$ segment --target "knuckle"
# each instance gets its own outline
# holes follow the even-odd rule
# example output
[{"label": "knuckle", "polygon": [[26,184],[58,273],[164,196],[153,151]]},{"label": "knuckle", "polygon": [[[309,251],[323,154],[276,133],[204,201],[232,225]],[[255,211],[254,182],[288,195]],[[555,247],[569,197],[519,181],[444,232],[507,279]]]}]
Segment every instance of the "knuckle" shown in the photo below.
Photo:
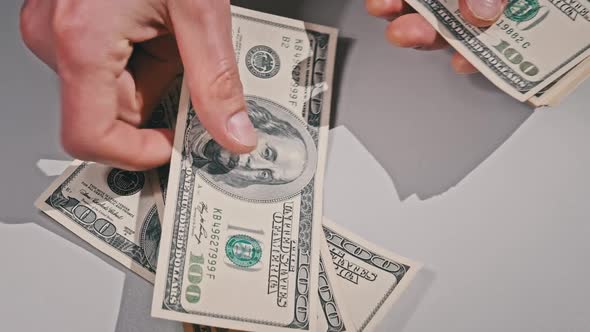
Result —
[{"label": "knuckle", "polygon": [[243,111],[247,111],[245,101],[243,97],[232,97],[234,98],[226,99],[217,103],[205,103],[195,104],[195,110],[202,121],[202,122],[205,127],[213,136],[217,136],[225,130],[226,122],[225,123],[227,117]]},{"label": "knuckle", "polygon": [[105,29],[104,17],[109,11],[95,1],[61,0],[56,2],[56,6],[51,22],[51,28],[58,70],[61,77],[70,73],[78,73],[85,68],[92,67],[99,67],[111,69],[115,66],[126,65],[127,61],[133,50],[132,45],[127,39],[117,37],[113,34],[116,30],[120,21],[109,22]]},{"label": "knuckle", "polygon": [[63,1],[59,1],[51,22],[51,27],[55,40],[56,51],[68,61],[83,57],[77,56],[79,52],[85,48],[85,44],[89,39],[89,32],[92,25],[90,12],[84,4],[89,2],[83,1],[72,1],[67,0]]},{"label": "knuckle", "polygon": [[219,70],[212,76],[208,85],[208,95],[220,101],[228,101],[237,98],[243,98],[243,89],[241,81],[240,82],[239,72],[234,62],[230,60],[223,60],[215,67]]},{"label": "knuckle", "polygon": [[53,15],[52,26],[53,30],[56,36],[61,37],[65,37],[76,36],[88,25],[88,21],[90,18],[87,11],[83,5],[84,1],[74,1],[65,0],[57,2],[54,17]]}]

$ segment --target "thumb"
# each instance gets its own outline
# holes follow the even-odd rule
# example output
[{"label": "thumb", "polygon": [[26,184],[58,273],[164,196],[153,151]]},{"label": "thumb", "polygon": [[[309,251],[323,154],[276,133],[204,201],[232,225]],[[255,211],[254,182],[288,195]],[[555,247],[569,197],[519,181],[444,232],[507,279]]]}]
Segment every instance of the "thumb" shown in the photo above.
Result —
[{"label": "thumb", "polygon": [[242,85],[240,80],[231,38],[231,16],[229,0],[178,0],[168,2],[170,18],[178,45],[179,50],[184,66],[185,77],[190,91],[191,99],[199,119],[205,128],[217,143],[226,149],[234,153],[245,153],[250,151],[257,145],[257,137],[253,126],[247,114]]},{"label": "thumb", "polygon": [[459,0],[459,6],[462,16],[470,23],[478,27],[486,27],[492,25],[501,15],[508,0]]}]

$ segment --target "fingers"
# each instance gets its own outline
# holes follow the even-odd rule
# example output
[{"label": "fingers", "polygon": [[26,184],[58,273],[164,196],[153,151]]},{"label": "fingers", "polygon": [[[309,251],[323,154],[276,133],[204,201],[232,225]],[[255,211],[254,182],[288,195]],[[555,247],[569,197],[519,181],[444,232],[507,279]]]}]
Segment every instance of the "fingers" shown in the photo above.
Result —
[{"label": "fingers", "polygon": [[115,77],[110,78],[110,73],[102,73],[98,71],[93,75],[86,75],[71,80],[62,78],[62,143],[67,152],[78,159],[96,161],[129,170],[144,170],[161,165],[169,161],[173,142],[173,135],[170,130],[158,129],[139,129],[128,123],[117,119],[117,99]]},{"label": "fingers", "polygon": [[468,22],[478,27],[486,27],[492,25],[501,15],[508,0],[459,0],[459,6],[461,14]]},{"label": "fingers", "polygon": [[[425,18],[416,13],[412,13],[412,9],[402,0],[365,0],[365,5],[368,12],[371,15],[392,20],[389,24],[386,30],[386,38],[393,44],[397,46],[417,49],[432,50],[444,48],[449,45],[446,41],[432,26]],[[506,4],[507,0],[460,0],[460,9],[462,14],[468,21],[477,26],[482,27],[491,25],[502,13]],[[452,58],[451,65],[457,73],[469,74],[479,71],[459,53],[455,53]]]},{"label": "fingers", "polygon": [[365,6],[370,15],[387,19],[392,21],[388,26],[386,30],[386,36],[389,41],[394,44],[401,47],[408,47],[420,49],[431,50],[447,47],[447,43],[421,15],[412,12],[412,8],[403,0],[365,0]]},{"label": "fingers", "polygon": [[172,147],[172,133],[168,130],[139,129],[118,119],[121,106],[119,96],[134,90],[132,81],[125,69],[132,50],[132,44],[122,36],[116,19],[107,27],[96,22],[95,17],[106,17],[106,13],[97,13],[97,9],[90,10],[86,7],[76,7],[90,4],[86,2],[66,2],[69,7],[58,9],[53,21],[56,61],[61,83],[62,123],[61,135],[64,148],[76,158],[100,162],[131,170],[141,170],[156,167],[169,161]]},{"label": "fingers", "polygon": [[129,75],[122,75],[118,78],[119,90],[119,119],[136,126],[144,125],[168,88],[177,75],[182,72],[182,67],[176,46],[176,42],[171,35],[165,35],[134,46],[134,52],[129,62],[127,70]]},{"label": "fingers", "polygon": [[79,159],[95,161],[130,170],[142,170],[156,167],[169,161],[172,148],[173,135],[170,130],[139,129],[128,123],[118,120],[117,77],[108,71],[87,69],[80,75],[65,76],[61,78],[62,112],[62,143],[67,152]]},{"label": "fingers", "polygon": [[431,50],[443,48],[447,46],[447,43],[426,20],[420,15],[416,13],[401,16],[389,24],[386,30],[386,36],[389,41],[394,44],[401,47],[407,47]]},{"label": "fingers", "polygon": [[460,54],[456,52],[452,55],[451,64],[453,68],[457,73],[464,74],[470,74],[478,72],[478,70],[465,58]]},{"label": "fingers", "polygon": [[235,153],[245,153],[253,149],[257,143],[257,139],[254,128],[248,117],[241,83],[233,49],[231,37],[231,22],[230,5],[228,0],[179,0],[169,2],[169,11],[180,54],[184,64],[185,74],[191,94],[191,98],[200,120],[211,135],[221,146]]},{"label": "fingers", "polygon": [[383,18],[388,20],[392,20],[402,14],[408,13],[412,11],[411,7],[403,0],[365,0],[365,6],[368,13],[373,16]]}]

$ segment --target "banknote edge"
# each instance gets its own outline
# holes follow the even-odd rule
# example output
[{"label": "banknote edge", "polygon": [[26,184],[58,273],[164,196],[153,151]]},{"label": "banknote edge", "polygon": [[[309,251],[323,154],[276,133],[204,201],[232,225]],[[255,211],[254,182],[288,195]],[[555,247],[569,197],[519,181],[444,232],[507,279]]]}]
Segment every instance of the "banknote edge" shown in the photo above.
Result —
[{"label": "banknote edge", "polygon": [[338,233],[347,234],[366,249],[385,255],[387,258],[392,259],[397,262],[410,267],[410,269],[405,273],[400,282],[390,287],[374,308],[369,316],[365,320],[361,326],[356,326],[358,332],[372,331],[379,324],[415,278],[416,274],[423,268],[423,264],[419,262],[400,255],[393,252],[369,241],[328,218],[324,217],[323,222],[323,226]]},{"label": "banknote edge", "polygon": [[[578,64],[590,53],[590,44],[587,45],[575,55],[567,60],[565,65],[559,66],[555,69],[551,71],[532,88],[523,93],[506,82],[502,76],[497,74],[480,60],[480,58],[473,54],[464,44],[461,40],[447,37],[448,36],[454,36],[453,32],[447,29],[446,25],[440,23],[436,16],[425,4],[425,0],[409,0],[408,2],[422,15],[423,15],[435,30],[455,49],[464,56],[482,73],[495,85],[503,91],[519,101],[524,102],[533,96],[564,73]],[[439,5],[446,10],[445,5]],[[436,0],[431,0],[434,2],[439,2]]]},{"label": "banknote edge", "polygon": [[111,258],[119,264],[135,273],[152,284],[154,283],[155,275],[135,262],[129,257],[118,252],[95,237],[89,235],[89,233],[80,231],[80,226],[76,223],[63,216],[61,213],[56,212],[54,208],[46,204],[46,200],[50,197],[53,192],[58,189],[60,185],[85,162],[76,159],[58,178],[54,180],[51,184],[34,202],[34,206],[59,225],[84,241],[103,254]]},{"label": "banknote edge", "polygon": [[569,72],[562,77],[552,86],[540,96],[534,96],[529,99],[530,104],[535,107],[541,107],[545,106],[552,107],[556,106],[569,95],[575,91],[577,87],[578,87],[586,81],[590,75],[590,56],[589,56],[581,62]]}]

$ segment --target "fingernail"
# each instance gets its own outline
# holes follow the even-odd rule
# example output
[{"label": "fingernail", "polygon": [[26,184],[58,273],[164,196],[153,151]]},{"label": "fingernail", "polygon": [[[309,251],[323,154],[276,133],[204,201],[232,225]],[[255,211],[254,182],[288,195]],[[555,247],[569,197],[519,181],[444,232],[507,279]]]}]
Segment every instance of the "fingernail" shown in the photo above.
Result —
[{"label": "fingernail", "polygon": [[257,138],[255,130],[246,112],[241,110],[240,112],[236,113],[228,120],[227,127],[230,134],[236,140],[241,144],[245,146],[252,147],[257,146]]},{"label": "fingernail", "polygon": [[502,8],[502,0],[466,0],[467,7],[470,9],[474,16],[481,20],[490,21],[495,19],[501,14]]}]

